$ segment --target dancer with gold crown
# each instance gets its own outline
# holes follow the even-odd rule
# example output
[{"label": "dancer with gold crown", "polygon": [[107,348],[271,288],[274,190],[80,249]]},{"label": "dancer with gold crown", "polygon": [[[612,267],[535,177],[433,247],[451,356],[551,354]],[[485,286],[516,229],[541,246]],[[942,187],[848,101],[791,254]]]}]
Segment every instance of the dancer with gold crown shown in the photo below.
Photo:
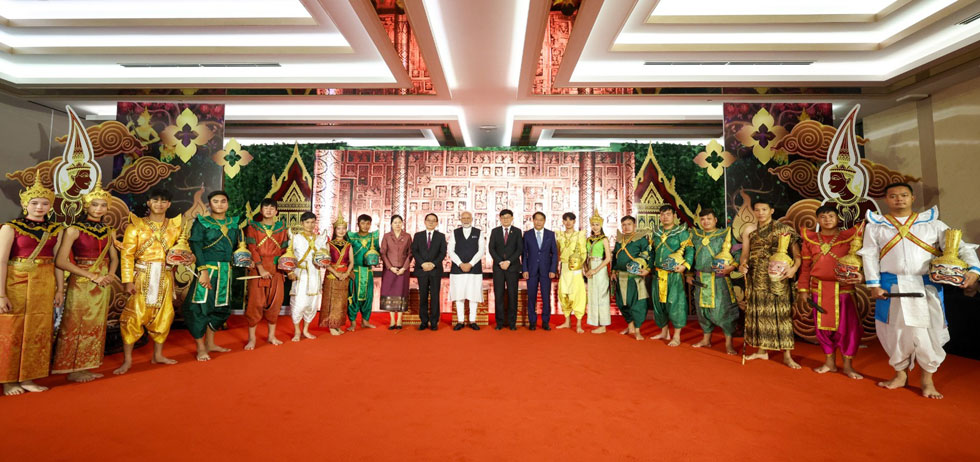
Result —
[{"label": "dancer with gold crown", "polygon": [[147,200],[148,216],[143,219],[130,214],[130,223],[126,229],[120,254],[121,280],[130,296],[119,320],[120,329],[124,345],[124,362],[113,374],[125,374],[132,367],[132,352],[134,344],[141,338],[145,330],[155,345],[151,364],[175,364],[176,360],[163,356],[163,345],[169,333],[174,316],[174,287],[173,269],[175,265],[192,263],[190,250],[183,235],[182,215],[167,219],[166,214],[171,204],[172,196],[169,190],[158,186],[150,192]]},{"label": "dancer with gold crown", "polygon": [[56,374],[67,374],[67,380],[74,382],[88,382],[103,376],[89,371],[101,366],[104,357],[107,312],[112,296],[111,284],[118,280],[115,276],[119,261],[118,253],[112,244],[115,234],[113,228],[102,222],[108,211],[111,194],[101,188],[101,182],[97,182],[94,188],[82,197],[86,215],[65,230],[56,260],[56,266],[69,273],[64,309],[58,333],[51,373]]},{"label": "dancer with gold crown", "polygon": [[332,335],[340,335],[344,333],[343,328],[348,307],[349,277],[353,268],[353,251],[350,242],[346,240],[349,225],[339,213],[332,225],[333,231],[333,237],[327,244],[330,262],[325,268],[327,273],[323,281],[323,288],[321,296],[320,317],[319,326],[329,328]]},{"label": "dancer with gold crown", "polygon": [[731,248],[734,242],[730,229],[717,227],[718,219],[713,210],[709,208],[700,211],[699,218],[701,230],[693,229],[691,239],[694,251],[692,273],[687,276],[687,281],[694,286],[692,295],[697,309],[698,319],[703,331],[703,339],[691,346],[695,348],[711,348],[711,334],[716,326],[724,332],[726,353],[735,356],[737,352],[733,345],[732,340],[738,315],[738,308],[729,274],[735,270],[736,256],[732,255]]},{"label": "dancer with gold crown", "polygon": [[576,217],[573,212],[565,212],[562,218],[565,231],[556,234],[556,242],[559,252],[559,270],[558,293],[559,305],[565,317],[565,321],[556,328],[561,329],[570,328],[573,314],[578,320],[577,333],[584,333],[583,325],[588,299],[585,282],[582,276],[583,268],[587,255],[586,236],[584,232],[575,229]]},{"label": "dancer with gold crown", "polygon": [[54,265],[54,258],[62,238],[62,225],[48,221],[47,216],[54,202],[54,193],[42,185],[38,177],[33,186],[20,193],[20,201],[26,216],[9,221],[0,228],[0,280],[4,281],[0,293],[0,381],[3,385],[4,395],[16,395],[24,393],[46,391],[46,387],[35,384],[32,380],[48,376],[50,371],[54,305],[61,305],[64,299],[64,273]]},{"label": "dancer with gold crown", "polygon": [[268,329],[268,343],[275,345],[283,344],[275,335],[276,325],[284,298],[284,275],[276,269],[280,259],[289,244],[289,231],[285,223],[278,219],[278,206],[275,200],[266,198],[261,201],[259,209],[261,216],[261,221],[251,221],[245,229],[245,240],[254,266],[248,274],[259,277],[248,280],[247,287],[248,295],[245,316],[248,326],[248,339],[244,349],[251,350],[255,348],[257,324],[264,318]]},{"label": "dancer with gold crown", "polygon": [[587,313],[587,323],[594,326],[599,326],[591,332],[597,334],[604,333],[611,322],[610,307],[609,277],[608,266],[612,259],[612,253],[608,237],[603,233],[603,220],[596,209],[590,220],[591,233],[586,242],[586,248],[585,275],[587,279],[587,298],[588,302]]},{"label": "dancer with gold crown", "polygon": [[868,212],[862,248],[858,253],[862,256],[866,282],[875,301],[876,333],[895,371],[893,379],[877,383],[883,388],[892,389],[906,387],[909,372],[917,362],[922,369],[922,396],[940,400],[943,396],[936,387],[932,377],[947,356],[942,346],[950,339],[944,310],[942,282],[968,288],[977,281],[980,270],[975,244],[960,242],[962,232],[952,229],[938,219],[938,209],[934,207],[920,214],[912,211],[915,199],[911,186],[903,182],[887,185],[885,200],[890,213],[883,215]]}]

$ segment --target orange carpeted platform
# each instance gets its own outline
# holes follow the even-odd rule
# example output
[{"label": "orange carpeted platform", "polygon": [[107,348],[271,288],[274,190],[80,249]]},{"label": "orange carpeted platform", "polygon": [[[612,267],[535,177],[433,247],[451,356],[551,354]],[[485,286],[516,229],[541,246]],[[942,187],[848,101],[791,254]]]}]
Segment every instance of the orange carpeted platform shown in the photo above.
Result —
[{"label": "orange carpeted platform", "polygon": [[[711,351],[689,347],[702,334],[694,322],[684,334],[685,345],[674,349],[659,341],[638,341],[610,332],[601,336],[567,331],[453,330],[444,322],[438,331],[386,331],[387,315],[374,315],[378,328],[332,337],[320,329],[320,339],[291,343],[289,318],[281,318],[279,336],[287,343],[277,348],[262,342],[254,352],[241,351],[247,336],[241,316],[233,316],[230,330],[218,333],[219,344],[235,349],[203,364],[194,360],[193,342],[186,331],[173,331],[165,353],[181,362],[172,366],[149,365],[150,346],[137,350],[134,370],[122,377],[111,376],[122,355],[109,356],[100,371],[108,376],[88,384],[69,384],[60,376],[39,381],[54,388],[47,392],[0,398],[0,460],[244,461],[249,460],[645,460],[977,460],[980,453],[975,434],[980,424],[980,363],[951,355],[937,374],[937,385],[947,398],[937,402],[918,396],[918,368],[913,375],[913,387],[895,391],[880,390],[874,383],[892,373],[877,342],[860,352],[855,365],[867,378],[858,382],[837,374],[818,375],[809,369],[822,361],[822,352],[814,345],[798,344],[796,354],[804,370],[789,370],[776,359],[740,365],[740,358],[725,355],[719,334]],[[651,335],[656,328],[648,321],[643,332]]]}]

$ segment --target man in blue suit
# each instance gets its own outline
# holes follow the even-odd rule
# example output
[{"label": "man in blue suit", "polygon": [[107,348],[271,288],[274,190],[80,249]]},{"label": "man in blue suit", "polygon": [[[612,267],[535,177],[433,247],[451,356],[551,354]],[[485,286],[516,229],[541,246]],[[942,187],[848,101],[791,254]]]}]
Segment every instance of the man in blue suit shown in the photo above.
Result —
[{"label": "man in blue suit", "polygon": [[542,212],[535,212],[533,216],[534,228],[525,232],[523,242],[523,276],[527,281],[528,300],[527,307],[529,322],[529,330],[535,330],[537,318],[536,305],[539,288],[543,303],[542,312],[542,329],[551,330],[549,324],[551,309],[550,297],[552,279],[556,278],[558,258],[558,251],[554,232],[544,228],[546,217]]}]

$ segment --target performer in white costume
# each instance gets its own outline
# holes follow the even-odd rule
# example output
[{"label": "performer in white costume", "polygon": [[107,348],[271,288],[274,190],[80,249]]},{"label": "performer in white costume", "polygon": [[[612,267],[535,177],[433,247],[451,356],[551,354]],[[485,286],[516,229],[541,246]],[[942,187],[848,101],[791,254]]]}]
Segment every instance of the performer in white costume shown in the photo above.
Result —
[{"label": "performer in white costume", "polygon": [[[928,276],[931,260],[940,255],[948,226],[938,219],[938,211],[936,207],[920,214],[911,212],[914,196],[909,184],[898,183],[887,186],[885,199],[890,213],[882,215],[868,211],[863,244],[860,254],[863,260],[866,283],[876,301],[876,332],[896,374],[891,380],[878,383],[881,387],[892,389],[904,387],[908,380],[908,372],[916,361],[922,369],[922,396],[937,399],[943,398],[934,385],[933,376],[946,356],[943,346],[949,339],[942,299],[942,287],[930,281]],[[971,267],[962,288],[971,286],[980,274],[980,265],[976,253],[977,245],[961,243],[958,256]],[[924,294],[924,297],[886,297],[890,293],[913,294]]]},{"label": "performer in white costume", "polygon": [[[289,278],[293,281],[290,293],[290,306],[291,316],[294,326],[294,334],[292,341],[299,341],[302,336],[309,339],[316,338],[309,331],[309,326],[321,306],[321,291],[323,279],[323,271],[314,264],[314,257],[317,250],[326,247],[326,240],[314,232],[316,221],[316,215],[306,211],[300,218],[304,229],[300,234],[290,234],[290,243],[293,253],[297,259],[297,267],[290,273]],[[301,322],[305,322],[301,332],[300,328]]]},{"label": "performer in white costume", "polygon": [[[448,254],[452,262],[450,277],[450,299],[455,302],[457,314],[457,323],[453,330],[460,330],[466,325],[472,329],[479,330],[476,321],[476,312],[478,304],[483,302],[482,284],[483,280],[482,269],[482,259],[486,251],[486,244],[480,229],[471,227],[473,218],[470,212],[465,211],[460,214],[460,221],[462,225],[449,235],[448,248]],[[464,320],[464,306],[465,300],[470,300],[470,311],[467,324]]]}]

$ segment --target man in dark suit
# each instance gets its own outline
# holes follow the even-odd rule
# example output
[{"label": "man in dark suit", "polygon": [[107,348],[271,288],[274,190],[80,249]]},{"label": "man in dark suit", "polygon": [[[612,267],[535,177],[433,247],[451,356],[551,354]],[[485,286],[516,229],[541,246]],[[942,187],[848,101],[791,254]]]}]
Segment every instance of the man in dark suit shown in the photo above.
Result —
[{"label": "man in dark suit", "polygon": [[[513,212],[508,209],[502,209],[499,214],[500,226],[493,229],[490,234],[488,249],[493,261],[493,287],[495,299],[495,307],[496,331],[508,327],[512,330],[516,330],[516,323],[518,292],[518,286],[521,270],[521,255],[524,250],[522,234],[520,230],[511,226],[513,221]],[[506,300],[504,294],[506,290]]]},{"label": "man in dark suit", "polygon": [[419,290],[419,314],[421,322],[418,330],[428,329],[437,330],[441,312],[440,307],[441,283],[443,276],[443,264],[447,251],[447,242],[444,234],[435,229],[438,224],[438,216],[431,213],[424,218],[426,229],[415,234],[410,248],[415,261],[415,269],[414,274],[418,280]]},{"label": "man in dark suit", "polygon": [[554,231],[543,228],[547,217],[541,212],[535,212],[533,219],[534,228],[525,232],[523,240],[523,275],[527,280],[527,286],[528,296],[527,309],[530,326],[528,330],[535,330],[537,317],[535,310],[539,288],[543,303],[542,312],[542,329],[551,331],[549,323],[551,311],[550,297],[552,280],[556,277],[558,258],[558,252]]}]

